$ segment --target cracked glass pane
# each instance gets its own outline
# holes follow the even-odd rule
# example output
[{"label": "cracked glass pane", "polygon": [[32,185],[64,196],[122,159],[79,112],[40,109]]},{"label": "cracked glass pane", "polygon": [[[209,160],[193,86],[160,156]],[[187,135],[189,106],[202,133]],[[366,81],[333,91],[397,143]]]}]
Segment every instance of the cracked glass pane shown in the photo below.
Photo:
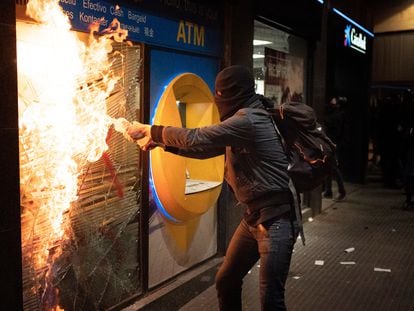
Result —
[{"label": "cracked glass pane", "polygon": [[[24,310],[99,310],[106,309],[141,291],[139,262],[140,254],[139,224],[141,185],[141,171],[138,147],[129,142],[110,125],[89,129],[100,122],[99,113],[107,114],[108,119],[122,117],[130,121],[138,119],[140,107],[140,93],[142,56],[140,46],[124,42],[114,43],[108,57],[109,68],[85,68],[98,71],[84,81],[70,80],[70,66],[61,72],[62,80],[44,71],[46,66],[52,66],[51,70],[59,71],[58,67],[76,56],[64,46],[57,50],[60,43],[41,40],[33,35],[34,24],[23,22],[17,24],[19,99],[21,204],[23,286]],[[100,140],[93,135],[100,135],[101,140],[108,148],[95,147],[90,154],[86,154],[76,143],[83,147],[88,143],[95,144]],[[76,84],[77,95],[74,100],[62,85]],[[103,112],[87,104],[96,100],[107,103]],[[29,69],[41,68],[37,74],[24,70],[24,61],[30,62]],[[26,50],[42,53],[40,59],[33,54],[25,54]],[[119,77],[114,84],[108,80],[112,76]],[[78,105],[73,108],[68,108],[73,101]],[[86,37],[86,35],[72,32],[75,36]],[[51,58],[58,54],[57,63]],[[44,31],[38,28],[36,36]],[[70,128],[68,123],[76,125]],[[34,45],[34,50],[27,47]],[[51,88],[55,93],[50,95]]]}]

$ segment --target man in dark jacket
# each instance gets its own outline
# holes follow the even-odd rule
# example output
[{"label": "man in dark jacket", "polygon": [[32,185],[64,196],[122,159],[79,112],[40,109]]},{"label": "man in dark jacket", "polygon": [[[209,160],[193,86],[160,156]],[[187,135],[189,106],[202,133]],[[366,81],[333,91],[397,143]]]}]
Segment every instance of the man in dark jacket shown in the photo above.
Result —
[{"label": "man in dark jacket", "polygon": [[217,274],[216,283],[220,310],[241,310],[241,299],[242,279],[260,258],[260,290],[262,310],[285,310],[284,292],[294,244],[301,226],[300,212],[292,194],[287,173],[288,161],[282,147],[280,137],[276,134],[269,115],[264,109],[265,99],[256,93],[254,80],[250,72],[242,66],[231,66],[220,72],[216,77],[215,90],[215,102],[219,111],[221,122],[215,125],[190,129],[157,125],[150,126],[135,122],[127,131],[126,135],[135,140],[150,136],[149,150],[156,145],[162,145],[166,151],[183,156],[199,158],[211,157],[225,152],[226,158],[225,177],[237,199],[247,207],[243,218],[231,240],[223,264]]},{"label": "man in dark jacket", "polygon": [[[344,134],[344,114],[342,109],[341,104],[344,100],[343,99],[339,100],[337,97],[333,97],[330,101],[328,105],[326,114],[325,119],[325,128],[327,136],[336,144],[337,150],[341,150]],[[338,189],[338,194],[335,196],[334,201],[344,201],[346,194],[342,173],[339,166],[338,158],[337,156],[336,163],[332,168],[331,174],[328,175],[326,179],[324,197],[327,198],[333,198],[332,185],[332,178],[336,180],[337,185]]]}]

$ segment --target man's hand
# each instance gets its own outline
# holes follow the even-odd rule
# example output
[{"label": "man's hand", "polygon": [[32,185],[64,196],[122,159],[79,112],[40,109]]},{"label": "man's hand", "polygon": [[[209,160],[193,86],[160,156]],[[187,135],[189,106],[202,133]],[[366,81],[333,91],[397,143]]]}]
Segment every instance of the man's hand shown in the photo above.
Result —
[{"label": "man's hand", "polygon": [[151,126],[149,125],[140,123],[140,122],[135,121],[126,128],[124,134],[125,138],[132,142],[136,142],[143,151],[149,151],[157,147],[163,147],[163,145],[155,143],[151,138]]},{"label": "man's hand", "polygon": [[157,147],[165,148],[165,146],[161,144],[156,143],[150,139],[145,138],[140,140],[139,139],[138,143],[140,147],[141,150],[146,151],[150,151]]},{"label": "man's hand", "polygon": [[132,123],[127,129],[125,133],[127,135],[135,142],[142,139],[146,138],[151,139],[151,126],[146,124],[143,124],[139,122],[135,121],[132,122]]}]

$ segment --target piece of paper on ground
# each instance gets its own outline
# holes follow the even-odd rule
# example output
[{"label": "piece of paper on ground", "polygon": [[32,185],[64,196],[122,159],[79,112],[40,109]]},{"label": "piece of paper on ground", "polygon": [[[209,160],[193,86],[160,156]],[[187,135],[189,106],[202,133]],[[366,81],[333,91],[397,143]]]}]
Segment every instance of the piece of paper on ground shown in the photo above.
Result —
[{"label": "piece of paper on ground", "polygon": [[357,263],[354,261],[341,261],[340,264],[345,265],[354,265]]}]

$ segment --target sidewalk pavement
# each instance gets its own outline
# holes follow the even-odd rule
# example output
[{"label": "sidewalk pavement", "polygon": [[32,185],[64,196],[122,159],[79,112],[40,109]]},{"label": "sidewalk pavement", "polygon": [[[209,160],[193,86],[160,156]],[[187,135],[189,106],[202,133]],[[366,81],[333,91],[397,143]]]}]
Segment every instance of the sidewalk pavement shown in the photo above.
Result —
[{"label": "sidewalk pavement", "polygon": [[[345,201],[336,203],[329,199],[322,199],[322,213],[311,219],[305,219],[304,229],[306,240],[305,247],[299,239],[295,245],[291,267],[286,286],[286,303],[289,311],[414,311],[414,211],[405,211],[400,208],[405,198],[402,190],[386,189],[378,182],[372,182],[367,185],[346,184],[347,194]],[[213,311],[218,310],[214,280],[215,275],[223,257],[216,257],[186,273],[163,288],[157,290],[155,295],[142,298],[139,302],[122,310],[127,311],[143,310],[148,311]],[[258,280],[259,261],[244,279],[243,292],[243,311],[260,311]]]},{"label": "sidewalk pavement", "polygon": [[[345,201],[336,203],[323,199],[324,209],[322,213],[304,225],[307,246],[303,246],[300,240],[296,243],[290,271],[286,286],[286,300],[289,311],[403,311],[414,310],[414,211],[406,211],[399,209],[405,199],[401,190],[384,189],[378,182],[364,186],[347,185],[348,194]],[[245,278],[243,289],[243,311],[260,311],[258,281],[259,262]],[[177,310],[183,311],[218,310],[215,289],[213,284]],[[161,311],[163,308],[152,309]]]}]

